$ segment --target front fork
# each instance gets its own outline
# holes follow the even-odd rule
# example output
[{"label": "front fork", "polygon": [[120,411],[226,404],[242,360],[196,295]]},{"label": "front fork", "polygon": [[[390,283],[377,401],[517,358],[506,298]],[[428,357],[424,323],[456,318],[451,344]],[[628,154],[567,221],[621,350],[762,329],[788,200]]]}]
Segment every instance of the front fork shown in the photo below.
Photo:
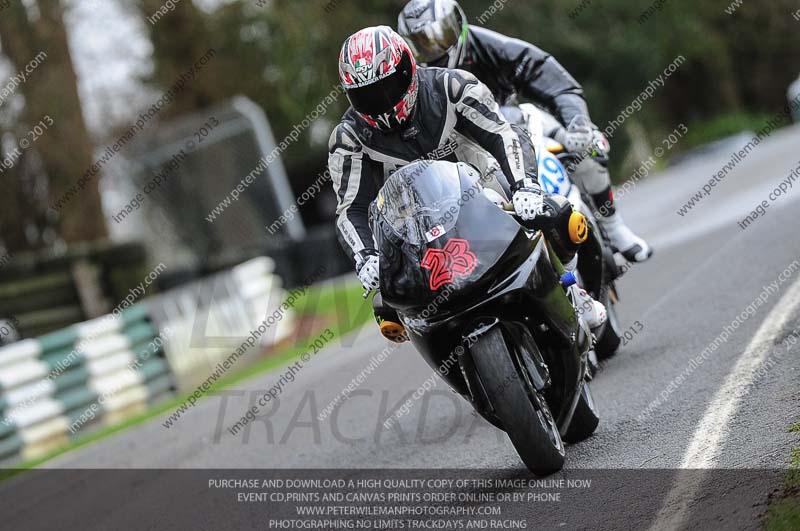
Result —
[{"label": "front fork", "polygon": [[[495,318],[483,318],[474,322],[469,328],[471,332],[462,337],[462,344],[468,347],[494,328],[500,326],[510,354],[518,357],[521,363],[518,370],[525,370],[533,390],[541,396],[551,387],[552,381],[550,371],[530,331],[523,324],[505,323]],[[574,383],[564,382],[565,389],[571,389],[565,395],[560,410],[556,412],[556,423],[562,438],[566,434],[581,396],[582,389],[588,373],[586,342],[591,333],[588,329],[582,329],[580,324],[572,347],[581,349],[579,376]],[[466,347],[459,358],[459,363],[465,378],[472,403],[480,414],[492,423],[502,428],[492,413],[490,402],[480,381],[474,377],[473,365]],[[552,407],[549,403],[547,407]]]}]

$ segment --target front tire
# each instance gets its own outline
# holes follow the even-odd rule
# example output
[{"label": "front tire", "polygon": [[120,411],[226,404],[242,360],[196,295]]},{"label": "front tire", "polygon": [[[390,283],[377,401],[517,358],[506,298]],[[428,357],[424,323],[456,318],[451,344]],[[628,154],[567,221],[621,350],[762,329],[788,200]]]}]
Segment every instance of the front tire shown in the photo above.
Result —
[{"label": "front tire", "polygon": [[599,361],[603,361],[612,357],[617,353],[621,344],[620,327],[615,306],[610,297],[606,297],[604,303],[606,307],[608,318],[606,325],[604,326],[602,334],[597,339],[595,350],[596,355]]},{"label": "front tire", "polygon": [[502,423],[514,447],[528,469],[535,474],[542,476],[551,474],[563,468],[565,451],[557,426],[543,396],[535,390],[521,360],[509,350],[501,329],[496,326],[478,340],[470,349],[475,367],[491,404]]},{"label": "front tire", "polygon": [[582,389],[580,398],[567,431],[563,438],[563,440],[569,443],[576,443],[587,439],[594,433],[599,423],[599,415],[589,387],[586,382]]}]

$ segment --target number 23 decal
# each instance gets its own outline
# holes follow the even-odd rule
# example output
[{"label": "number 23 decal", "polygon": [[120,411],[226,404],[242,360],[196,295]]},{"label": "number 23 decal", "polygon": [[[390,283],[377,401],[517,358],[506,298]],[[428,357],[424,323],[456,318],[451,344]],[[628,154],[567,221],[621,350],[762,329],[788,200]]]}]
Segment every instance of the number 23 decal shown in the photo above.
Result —
[{"label": "number 23 decal", "polygon": [[478,262],[476,255],[470,249],[469,241],[459,238],[451,238],[442,249],[430,248],[426,251],[421,263],[421,267],[431,271],[429,283],[430,290],[435,291],[446,285],[453,283],[457,277],[466,277],[476,269]]}]

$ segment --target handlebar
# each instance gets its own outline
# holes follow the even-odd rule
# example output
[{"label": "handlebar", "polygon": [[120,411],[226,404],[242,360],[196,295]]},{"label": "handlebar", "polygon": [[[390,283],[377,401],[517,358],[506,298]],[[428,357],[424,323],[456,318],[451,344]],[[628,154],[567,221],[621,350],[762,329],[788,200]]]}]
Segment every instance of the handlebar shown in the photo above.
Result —
[{"label": "handlebar", "polygon": [[[552,227],[554,223],[555,217],[548,209],[542,214],[538,215],[533,220],[525,220],[516,214],[512,202],[507,202],[503,204],[503,210],[511,215],[520,225],[529,230],[545,230]],[[545,203],[545,208],[547,209],[547,205]]]}]

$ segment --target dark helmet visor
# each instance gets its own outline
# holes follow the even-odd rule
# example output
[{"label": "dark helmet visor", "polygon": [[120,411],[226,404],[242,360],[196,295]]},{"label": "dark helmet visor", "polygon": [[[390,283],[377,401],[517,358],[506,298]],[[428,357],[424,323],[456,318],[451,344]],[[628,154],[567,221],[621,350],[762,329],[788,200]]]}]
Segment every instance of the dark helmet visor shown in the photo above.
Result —
[{"label": "dark helmet visor", "polygon": [[424,63],[432,63],[446,55],[450,49],[457,45],[460,36],[462,32],[462,23],[458,10],[454,10],[447,16],[439,20],[427,23],[411,30],[404,36],[409,43],[418,61]]},{"label": "dark helmet visor", "polygon": [[370,116],[380,115],[391,111],[400,102],[407,92],[412,82],[412,68],[411,57],[405,52],[394,73],[378,81],[359,88],[351,88],[346,91],[353,108],[357,111]]}]

